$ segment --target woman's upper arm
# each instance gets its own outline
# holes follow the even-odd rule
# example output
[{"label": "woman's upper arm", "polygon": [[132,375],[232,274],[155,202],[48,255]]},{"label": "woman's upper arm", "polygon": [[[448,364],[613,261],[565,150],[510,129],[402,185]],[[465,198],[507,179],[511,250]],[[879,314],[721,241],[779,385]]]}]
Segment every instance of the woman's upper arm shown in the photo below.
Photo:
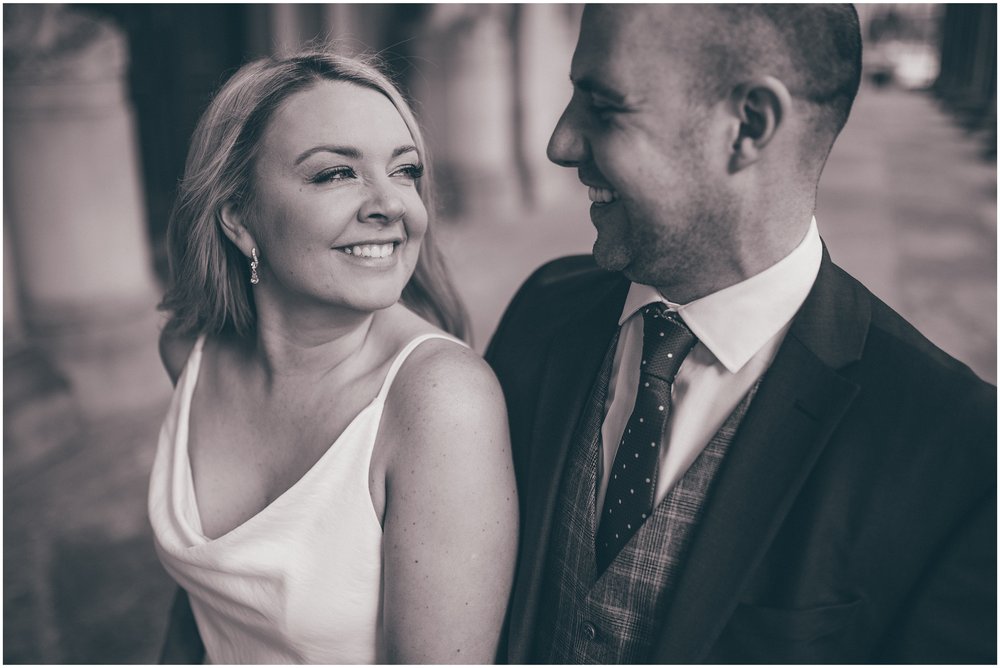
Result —
[{"label": "woman's upper arm", "polygon": [[159,339],[159,349],[161,360],[170,378],[172,383],[176,385],[177,380],[195,343],[196,339],[188,336],[179,336],[170,333],[169,328],[165,328],[161,333]]},{"label": "woman's upper arm", "polygon": [[386,412],[389,428],[384,436],[392,440],[386,468],[386,503],[384,525],[384,619],[389,661],[405,663],[493,663],[509,596],[517,548],[517,503],[505,407],[498,383],[486,364],[471,351],[440,346],[403,367],[389,395]]}]

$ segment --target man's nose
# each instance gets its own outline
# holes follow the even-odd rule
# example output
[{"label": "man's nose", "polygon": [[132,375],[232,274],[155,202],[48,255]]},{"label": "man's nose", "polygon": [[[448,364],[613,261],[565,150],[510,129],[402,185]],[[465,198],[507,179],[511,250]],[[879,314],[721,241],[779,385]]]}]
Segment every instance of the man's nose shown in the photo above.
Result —
[{"label": "man's nose", "polygon": [[571,104],[563,112],[550,138],[547,148],[547,156],[549,160],[563,167],[575,167],[585,160],[587,151],[586,142],[579,130]]},{"label": "man's nose", "polygon": [[403,200],[395,185],[390,182],[387,178],[369,186],[367,190],[367,197],[359,211],[359,221],[364,222],[370,222],[391,223],[403,217],[407,211]]}]

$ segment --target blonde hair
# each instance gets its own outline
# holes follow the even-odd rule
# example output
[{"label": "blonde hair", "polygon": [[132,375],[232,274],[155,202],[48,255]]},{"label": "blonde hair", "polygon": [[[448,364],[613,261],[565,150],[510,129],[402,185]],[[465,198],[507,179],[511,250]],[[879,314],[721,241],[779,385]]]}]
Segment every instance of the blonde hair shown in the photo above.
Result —
[{"label": "blonde hair", "polygon": [[325,80],[350,82],[382,93],[392,102],[407,126],[426,170],[416,186],[428,212],[429,222],[414,273],[402,293],[401,301],[427,320],[458,337],[467,336],[468,318],[434,241],[432,182],[426,145],[412,109],[394,83],[381,72],[374,58],[359,59],[341,56],[323,48],[305,50],[283,59],[265,58],[244,65],[221,88],[201,118],[195,130],[166,237],[171,281],[159,309],[173,312],[167,330],[179,336],[230,331],[245,337],[255,330],[256,313],[248,279],[248,262],[221,229],[221,210],[228,202],[240,206],[253,205],[252,167],[264,132],[275,111],[286,99]]}]

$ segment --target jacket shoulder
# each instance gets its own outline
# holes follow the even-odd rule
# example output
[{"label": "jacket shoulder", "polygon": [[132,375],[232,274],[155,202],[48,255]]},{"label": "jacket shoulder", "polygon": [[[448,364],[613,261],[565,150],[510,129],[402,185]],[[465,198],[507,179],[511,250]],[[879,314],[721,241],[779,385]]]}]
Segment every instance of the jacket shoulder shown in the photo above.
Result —
[{"label": "jacket shoulder", "polygon": [[596,265],[591,254],[563,257],[546,263],[533,272],[518,289],[503,315],[486,353],[487,360],[501,349],[516,345],[515,341],[526,336],[541,339],[572,318],[577,309],[591,303],[596,296],[604,293],[626,280],[620,274],[603,270]]},{"label": "jacket shoulder", "polygon": [[575,255],[560,258],[550,261],[535,270],[519,289],[518,296],[524,294],[534,296],[561,296],[568,292],[572,294],[586,287],[615,282],[621,275],[598,268],[592,255]]},{"label": "jacket shoulder", "polygon": [[[880,376],[900,387],[921,378],[934,383],[958,383],[987,390],[995,388],[978,378],[972,370],[936,345],[901,315],[875,295],[859,281],[826,257],[813,290],[796,319],[800,331],[825,361],[837,366],[852,359],[856,361],[851,374],[860,373],[869,379]],[[838,360],[839,352],[849,351],[846,359]]]},{"label": "jacket shoulder", "polygon": [[871,320],[867,347],[871,353],[877,353],[890,363],[894,362],[902,377],[911,375],[919,377],[926,381],[949,387],[967,387],[970,392],[984,396],[995,394],[996,388],[980,378],[965,364],[940,348],[897,312],[872,294]]},{"label": "jacket shoulder", "polygon": [[[983,468],[995,471],[996,443],[996,387],[980,378],[966,365],[933,343],[897,312],[862,287],[870,300],[870,321],[861,359],[846,373],[861,389],[857,405],[869,416],[868,423],[883,443],[895,443],[913,456],[920,451],[922,458],[938,462],[939,471],[963,461],[966,467],[978,468],[985,462],[992,462]],[[990,477],[995,482],[995,472]]]},{"label": "jacket shoulder", "polygon": [[558,319],[558,313],[570,313],[577,305],[592,302],[595,296],[626,281],[620,273],[607,271],[597,266],[590,254],[564,257],[551,261],[540,267],[524,282],[515,295],[505,315],[516,315],[526,309],[536,311],[540,309],[553,309],[548,313],[552,317]]}]

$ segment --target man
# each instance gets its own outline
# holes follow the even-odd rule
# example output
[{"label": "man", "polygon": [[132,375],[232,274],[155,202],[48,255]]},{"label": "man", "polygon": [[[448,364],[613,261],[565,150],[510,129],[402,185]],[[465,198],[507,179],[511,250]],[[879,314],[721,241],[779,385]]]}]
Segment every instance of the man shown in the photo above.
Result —
[{"label": "man", "polygon": [[561,259],[538,270],[514,298],[487,352],[508,399],[524,531],[508,623],[507,660],[517,663],[708,663],[996,662],[996,392],[933,345],[829,259],[813,219],[817,185],[826,157],[850,110],[861,77],[858,18],[852,6],[618,5],[587,7],[571,68],[573,95],[549,142],[549,159],[577,171],[589,190],[597,236],[592,256]]}]

